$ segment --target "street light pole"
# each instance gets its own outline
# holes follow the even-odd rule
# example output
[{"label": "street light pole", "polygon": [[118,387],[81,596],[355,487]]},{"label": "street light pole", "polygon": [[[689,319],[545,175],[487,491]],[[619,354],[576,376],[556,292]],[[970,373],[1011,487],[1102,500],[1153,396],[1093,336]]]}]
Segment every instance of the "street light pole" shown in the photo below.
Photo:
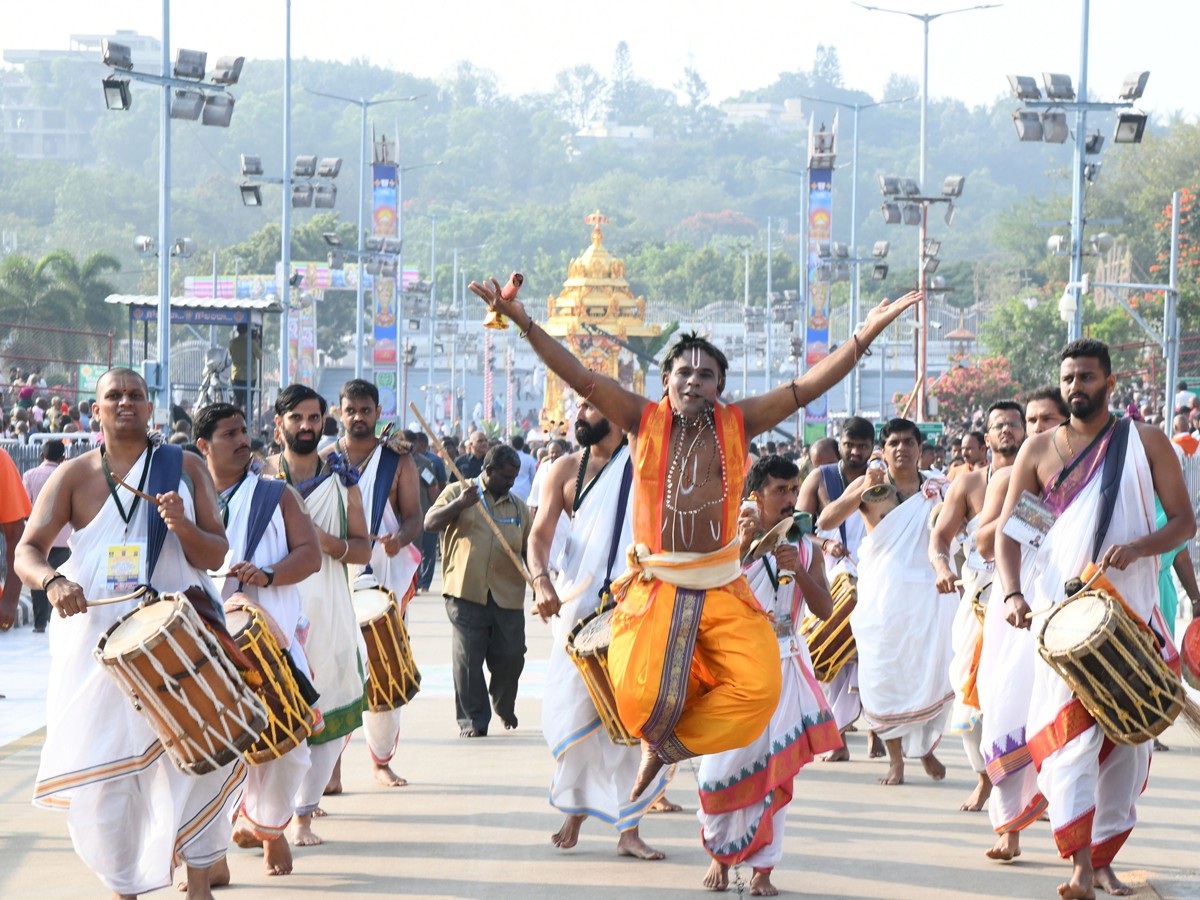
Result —
[{"label": "street light pole", "polygon": [[426,398],[425,408],[428,421],[433,421],[433,387],[435,374],[434,363],[434,353],[436,314],[436,288],[437,284],[436,267],[436,250],[437,216],[433,215],[431,219],[431,256],[430,285],[428,314],[429,320],[428,329],[429,339],[427,369]]},{"label": "street light pole", "polygon": [[281,234],[281,274],[278,289],[282,309],[280,317],[280,390],[290,383],[289,362],[289,341],[291,294],[291,276],[290,237],[292,186],[291,130],[291,0],[285,0],[285,55],[284,78],[283,146]]},{"label": "street light pole", "polygon": [[1073,341],[1082,336],[1083,297],[1079,284],[1082,279],[1084,231],[1084,212],[1085,170],[1084,165],[1087,110],[1088,37],[1090,0],[1082,0],[1082,12],[1078,96],[1082,102],[1076,109],[1076,136],[1073,154],[1072,189],[1070,282],[1074,285],[1075,312],[1068,326],[1068,340]]},{"label": "street light pole", "polygon": [[767,253],[766,322],[765,332],[766,336],[765,366],[764,379],[764,394],[770,391],[772,384],[772,295],[773,283],[772,285],[773,219],[768,216]]},{"label": "street light pole", "polygon": [[[157,398],[161,409],[169,411],[171,403],[170,370],[170,334],[171,330],[170,275],[171,249],[170,240],[171,150],[171,86],[165,81],[161,88],[160,173],[158,257],[158,287],[159,297],[157,347],[159,373],[156,387],[160,393]],[[162,7],[163,32],[162,39],[162,71],[165,76],[171,71],[170,54],[170,0],[163,0]]]}]

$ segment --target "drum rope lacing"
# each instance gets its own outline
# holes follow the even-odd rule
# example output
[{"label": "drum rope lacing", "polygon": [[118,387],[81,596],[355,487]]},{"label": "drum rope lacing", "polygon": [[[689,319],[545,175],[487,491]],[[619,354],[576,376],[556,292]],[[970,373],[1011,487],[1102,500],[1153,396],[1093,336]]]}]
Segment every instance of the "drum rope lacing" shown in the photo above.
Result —
[{"label": "drum rope lacing", "polygon": [[[279,701],[282,713],[299,724],[296,733],[287,730],[282,736],[281,731],[287,727],[283,718],[277,717],[267,703],[268,721],[255,743],[261,741],[276,759],[281,758],[285,752],[279,749],[287,738],[293,738],[298,742],[312,735],[312,708],[301,699],[299,688],[289,666],[283,659],[281,650],[277,652],[276,647],[259,637],[270,632],[260,610],[247,606],[245,610],[250,618],[250,624],[242,633],[247,635],[243,651],[254,655],[260,663],[262,673],[273,689]],[[257,633],[251,630],[255,625],[258,629]],[[294,703],[292,699],[299,699],[299,704]],[[252,764],[257,764],[253,760],[247,759]]]}]

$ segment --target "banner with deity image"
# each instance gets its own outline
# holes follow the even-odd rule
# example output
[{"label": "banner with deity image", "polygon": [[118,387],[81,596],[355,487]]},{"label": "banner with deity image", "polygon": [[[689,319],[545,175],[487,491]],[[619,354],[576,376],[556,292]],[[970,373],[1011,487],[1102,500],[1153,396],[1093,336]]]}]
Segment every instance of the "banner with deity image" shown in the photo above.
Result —
[{"label": "banner with deity image", "polygon": [[[376,277],[367,282],[372,284],[373,336],[373,360],[376,370],[385,367],[394,368],[397,360],[399,300],[396,279]],[[392,164],[374,164],[372,168],[373,180],[373,208],[371,234],[376,237],[393,238],[397,237],[398,191],[397,165]]]},{"label": "banner with deity image", "polygon": [[[807,288],[805,325],[806,335],[805,366],[810,368],[829,355],[829,321],[830,273],[819,254],[820,243],[831,241],[832,182],[832,168],[809,168]],[[828,401],[826,395],[821,395],[806,407],[805,422],[825,422],[828,412]]]}]

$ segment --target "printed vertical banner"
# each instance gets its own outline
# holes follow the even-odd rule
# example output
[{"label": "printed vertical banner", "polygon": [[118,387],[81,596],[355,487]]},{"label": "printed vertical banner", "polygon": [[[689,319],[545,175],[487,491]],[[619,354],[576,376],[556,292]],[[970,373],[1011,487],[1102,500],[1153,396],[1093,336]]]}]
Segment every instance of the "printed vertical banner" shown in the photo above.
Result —
[{"label": "printed vertical banner", "polygon": [[[379,393],[379,400],[381,408],[380,423],[398,417],[398,397],[396,387],[396,372],[389,370],[380,370],[375,373],[374,380]],[[404,424],[398,421],[398,425]]]},{"label": "printed vertical banner", "polygon": [[[831,241],[832,182],[832,168],[809,168],[807,289],[808,295],[805,299],[806,358],[805,367],[810,368],[829,355],[829,305],[831,274],[828,266],[823,266],[819,251],[820,243]],[[806,407],[806,422],[825,422],[828,412],[828,398],[822,394]]]},{"label": "printed vertical banner", "polygon": [[323,299],[324,289],[330,285],[332,275],[326,263],[308,262],[293,262],[291,271],[304,277],[299,286],[290,290],[288,325],[289,352],[288,356],[289,382],[299,382],[315,388],[317,372],[317,318],[316,307],[318,302]]},{"label": "printed vertical banner", "polygon": [[[397,357],[397,320],[399,313],[399,306],[396,279],[376,277],[363,284],[372,283],[373,311],[373,361],[376,369],[386,366],[395,368]],[[397,166],[392,164],[373,164],[373,200],[372,233],[375,237],[393,238],[397,237]],[[367,277],[360,269],[357,277]]]}]

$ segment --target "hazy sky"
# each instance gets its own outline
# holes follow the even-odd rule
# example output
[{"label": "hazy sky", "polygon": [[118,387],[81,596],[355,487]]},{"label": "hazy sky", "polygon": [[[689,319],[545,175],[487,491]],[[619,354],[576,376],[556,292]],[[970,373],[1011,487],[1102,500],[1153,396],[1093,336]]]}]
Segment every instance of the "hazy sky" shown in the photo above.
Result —
[{"label": "hazy sky", "polygon": [[[433,3],[350,0],[292,0],[292,56],[344,60],[359,58],[425,76],[440,76],[462,58],[495,72],[505,93],[550,91],[557,71],[584,62],[609,75],[616,43],[627,40],[636,75],[669,88],[690,63],[708,83],[713,101],[772,82],[779,71],[810,67],[818,42],[837,47],[846,85],[878,95],[891,72],[921,77],[922,23],[907,17],[863,10],[847,0],[751,0],[739,3],[704,0],[611,0],[590,3],[523,0],[443,0]],[[978,104],[1007,92],[1006,72],[1036,75],[1047,69],[1078,77],[1082,0],[1007,0],[997,8],[948,15],[930,24],[930,93]],[[1185,48],[1200,30],[1200,3],[1185,0],[1093,0],[1091,7],[1089,77],[1093,99],[1113,100],[1125,74],[1136,69],[1152,70],[1142,109],[1159,115],[1178,110],[1193,118],[1200,110],[1194,66]],[[68,48],[71,33],[100,33],[122,28],[158,36],[162,33],[162,0],[0,0],[0,49]],[[210,61],[223,54],[279,59],[284,51],[285,0],[175,0],[171,16],[171,45],[208,50]],[[917,0],[893,3],[876,0],[889,8],[932,13],[971,5],[970,0]]]}]

